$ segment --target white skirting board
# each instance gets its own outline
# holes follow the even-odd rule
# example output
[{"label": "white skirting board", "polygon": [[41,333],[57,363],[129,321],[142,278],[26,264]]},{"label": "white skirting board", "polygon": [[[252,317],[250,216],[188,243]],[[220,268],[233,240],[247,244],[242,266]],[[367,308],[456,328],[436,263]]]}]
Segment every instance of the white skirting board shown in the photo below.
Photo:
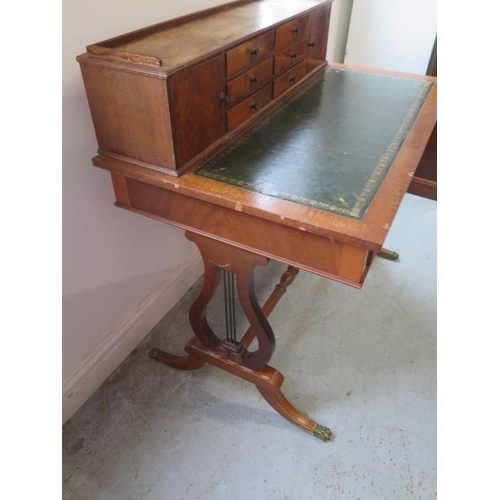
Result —
[{"label": "white skirting board", "polygon": [[161,282],[141,301],[125,312],[111,327],[94,349],[79,362],[72,373],[63,384],[62,402],[63,416],[63,424],[67,421],[146,336],[152,329],[200,277],[203,273],[203,264],[198,251],[191,254],[184,265],[173,272],[167,272]]}]

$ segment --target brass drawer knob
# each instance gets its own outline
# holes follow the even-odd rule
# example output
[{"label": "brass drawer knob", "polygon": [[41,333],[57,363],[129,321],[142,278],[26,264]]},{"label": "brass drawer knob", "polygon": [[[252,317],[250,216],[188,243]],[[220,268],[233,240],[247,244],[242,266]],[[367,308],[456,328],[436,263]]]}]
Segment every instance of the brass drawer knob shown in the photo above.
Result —
[{"label": "brass drawer knob", "polygon": [[257,76],[253,76],[251,77],[250,78],[250,83],[257,83],[259,79],[259,77]]},{"label": "brass drawer knob", "polygon": [[316,43],[315,41],[311,41],[308,43],[308,47],[313,47],[317,44]]},{"label": "brass drawer knob", "polygon": [[250,104],[249,107],[250,109],[255,110],[258,108],[258,103],[256,102],[254,102]]},{"label": "brass drawer knob", "polygon": [[300,33],[300,29],[298,27],[294,27],[292,30],[293,35],[294,34],[298,34]]},{"label": "brass drawer knob", "polygon": [[291,54],[290,52],[290,57],[293,59],[297,58],[297,53],[293,52]]},{"label": "brass drawer knob", "polygon": [[255,56],[253,55],[258,55],[260,51],[258,48],[255,48],[250,50],[250,55]]},{"label": "brass drawer knob", "polygon": [[294,75],[290,75],[288,79],[290,83],[291,82],[292,83],[296,81],[296,77]]}]

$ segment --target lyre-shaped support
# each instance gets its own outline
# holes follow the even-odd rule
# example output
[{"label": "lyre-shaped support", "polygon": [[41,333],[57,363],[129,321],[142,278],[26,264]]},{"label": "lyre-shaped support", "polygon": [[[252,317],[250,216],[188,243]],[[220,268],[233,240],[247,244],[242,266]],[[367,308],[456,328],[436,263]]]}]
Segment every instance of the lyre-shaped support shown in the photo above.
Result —
[{"label": "lyre-shaped support", "polygon": [[[248,368],[255,370],[265,367],[273,354],[275,346],[275,336],[257,300],[254,289],[253,274],[255,266],[265,266],[269,262],[266,258],[241,249],[224,244],[198,234],[187,232],[186,237],[197,244],[203,259],[205,275],[202,291],[190,309],[190,322],[195,334],[203,345],[222,355],[226,354],[229,359]],[[252,352],[247,349],[248,345],[230,343],[218,337],[213,331],[208,323],[206,316],[206,309],[216,290],[220,279],[221,270],[229,271],[236,276],[236,286],[240,303],[258,342],[258,349]]]},{"label": "lyre-shaped support", "polygon": [[[264,266],[269,262],[266,258],[198,234],[187,232],[186,237],[197,244],[204,262],[205,274],[202,290],[190,309],[190,324],[196,336],[185,346],[186,356],[177,356],[154,349],[150,351],[150,357],[166,365],[183,370],[195,370],[207,362],[254,384],[266,401],[280,414],[289,421],[323,441],[330,441],[333,437],[332,432],[295,408],[286,398],[281,391],[284,378],[282,374],[267,364],[273,353],[275,346],[275,337],[267,318],[298,273],[298,269],[289,266],[262,309],[259,305],[254,291],[253,272],[256,266]],[[230,332],[227,339],[221,339],[212,330],[206,317],[207,306],[215,294],[223,270],[232,273],[229,289],[233,289],[233,278],[236,277],[236,287],[241,306],[251,325],[238,343],[235,338],[233,324],[229,327],[226,333]],[[256,337],[258,341],[258,348],[254,351],[247,350]],[[233,297],[226,298],[226,306],[232,308]],[[226,311],[226,321],[234,316],[234,311]],[[229,283],[225,276],[225,284]]]}]

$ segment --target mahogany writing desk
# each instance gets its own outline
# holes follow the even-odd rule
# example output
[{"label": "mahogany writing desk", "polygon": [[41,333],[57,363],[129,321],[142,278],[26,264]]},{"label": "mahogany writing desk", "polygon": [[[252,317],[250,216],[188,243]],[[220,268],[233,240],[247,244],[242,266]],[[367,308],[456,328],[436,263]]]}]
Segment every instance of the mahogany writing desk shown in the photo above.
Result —
[{"label": "mahogany writing desk", "polygon": [[[253,383],[270,405],[291,422],[324,440],[331,440],[332,433],[293,407],[280,391],[283,375],[268,365],[275,347],[275,338],[267,317],[300,268],[355,287],[361,287],[375,256],[383,250],[383,243],[436,122],[437,80],[430,77],[398,74],[331,64],[317,72],[305,85],[209,160],[193,166],[177,177],[128,161],[103,155],[94,158],[95,165],[111,172],[117,205],[187,230],[185,235],[198,246],[204,261],[205,273],[203,288],[190,310],[190,320],[195,336],[186,347],[186,355],[179,357],[153,349],[151,357],[178,369],[195,369],[207,362]],[[256,266],[265,266],[270,258],[289,266],[270,298],[262,307],[256,301],[251,274]],[[213,331],[207,321],[205,312],[222,275],[227,290],[226,311],[228,326],[225,336]],[[235,290],[251,328],[239,338],[231,325]],[[252,348],[254,338],[259,347]]]}]

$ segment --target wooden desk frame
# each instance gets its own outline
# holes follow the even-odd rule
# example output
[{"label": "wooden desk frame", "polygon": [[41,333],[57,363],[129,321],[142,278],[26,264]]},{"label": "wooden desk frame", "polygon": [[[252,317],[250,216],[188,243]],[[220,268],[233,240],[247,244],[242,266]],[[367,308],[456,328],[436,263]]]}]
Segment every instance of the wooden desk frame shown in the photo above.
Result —
[{"label": "wooden desk frame", "polygon": [[[365,215],[362,220],[352,219],[253,192],[195,175],[196,165],[177,178],[117,159],[99,155],[93,159],[93,164],[111,172],[116,198],[116,205],[168,223],[186,230],[186,236],[198,246],[204,261],[205,279],[202,291],[190,309],[190,321],[195,337],[186,347],[186,356],[175,356],[153,349],[151,357],[173,368],[191,370],[209,363],[253,383],[269,404],[280,414],[299,427],[325,441],[333,438],[333,433],[298,410],[285,398],[280,389],[284,379],[282,374],[268,365],[275,347],[274,332],[266,319],[300,268],[357,287],[361,287],[375,256],[384,250],[382,245],[436,123],[437,83],[432,89]],[[240,342],[221,339],[211,329],[205,315],[206,308],[215,292],[222,272],[231,272],[235,277],[239,299],[251,326]],[[252,277],[254,267],[266,265],[270,258],[290,265],[266,304],[261,308],[255,298]],[[436,82],[436,78],[370,70],[375,73],[415,78]],[[331,63],[332,68],[368,71],[362,68]],[[250,352],[249,347],[255,336],[258,341],[258,350]]]}]

